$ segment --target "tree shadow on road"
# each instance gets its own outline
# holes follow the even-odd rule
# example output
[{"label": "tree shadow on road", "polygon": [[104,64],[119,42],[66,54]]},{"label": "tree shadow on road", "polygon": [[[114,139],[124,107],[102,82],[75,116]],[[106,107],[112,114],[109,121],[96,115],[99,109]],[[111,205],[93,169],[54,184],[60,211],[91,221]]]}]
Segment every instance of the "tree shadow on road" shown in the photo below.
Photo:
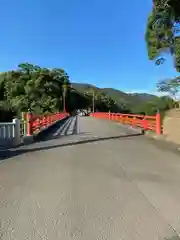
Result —
[{"label": "tree shadow on road", "polygon": [[121,135],[108,137],[100,137],[85,139],[77,141],[69,142],[70,143],[59,144],[55,145],[47,146],[32,148],[20,149],[22,148],[17,149],[1,150],[0,151],[0,161],[6,160],[6,159],[10,158],[23,154],[25,154],[38,151],[44,150],[48,150],[62,147],[66,147],[75,145],[86,144],[96,142],[111,140],[119,139],[124,138],[134,137],[138,136],[142,136],[144,134],[138,133],[134,134]]}]

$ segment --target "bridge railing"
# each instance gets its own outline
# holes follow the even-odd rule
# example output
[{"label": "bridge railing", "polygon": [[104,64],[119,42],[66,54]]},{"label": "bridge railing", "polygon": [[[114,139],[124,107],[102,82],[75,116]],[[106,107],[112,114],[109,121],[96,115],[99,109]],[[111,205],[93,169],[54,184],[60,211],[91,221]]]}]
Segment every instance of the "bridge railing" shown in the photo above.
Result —
[{"label": "bridge railing", "polygon": [[13,119],[12,122],[1,122],[0,125],[0,147],[10,145],[8,146],[12,145],[18,141],[20,137],[19,135],[20,127],[19,119]]},{"label": "bridge railing", "polygon": [[58,113],[50,114],[42,116],[38,116],[31,113],[24,113],[23,117],[22,128],[23,128],[22,132],[26,132],[26,136],[30,136],[42,130],[43,129],[48,127],[57,121],[65,118],[70,115],[69,114],[65,112],[61,112],[63,113]]},{"label": "bridge railing", "polygon": [[1,122],[0,125],[0,148],[2,147],[6,147],[15,146],[19,145],[24,136],[31,136],[49,127],[56,122],[56,121],[61,120],[69,116],[69,114],[65,112],[61,112],[63,113],[56,113],[43,116],[38,116],[34,115],[31,113],[23,113],[21,118],[23,118],[21,120],[17,118],[13,119],[12,122]]},{"label": "bridge railing", "polygon": [[161,118],[159,113],[158,113],[154,116],[141,115],[131,114],[112,113],[104,112],[93,112],[95,113],[91,113],[90,116],[97,117],[97,118],[111,120],[119,122],[123,124],[127,124],[132,126],[133,127],[139,127],[145,130],[150,130],[156,132],[158,135],[162,133]]}]

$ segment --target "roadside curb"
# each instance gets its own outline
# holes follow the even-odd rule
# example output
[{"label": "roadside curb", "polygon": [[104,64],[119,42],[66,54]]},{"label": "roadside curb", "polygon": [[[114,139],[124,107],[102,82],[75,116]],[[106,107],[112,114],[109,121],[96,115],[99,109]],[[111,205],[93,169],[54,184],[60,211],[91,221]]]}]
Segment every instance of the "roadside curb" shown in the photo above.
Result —
[{"label": "roadside curb", "polygon": [[33,135],[31,136],[24,136],[22,139],[22,145],[26,145],[30,144],[34,142],[34,136]]},{"label": "roadside curb", "polygon": [[172,142],[167,140],[166,136],[162,134],[161,135],[157,135],[156,133],[148,131],[145,131],[145,136],[152,139],[166,142],[169,142],[174,143]]},{"label": "roadside curb", "polygon": [[144,135],[145,133],[144,129],[137,127],[133,127],[131,126],[128,128],[136,132],[137,133]]}]

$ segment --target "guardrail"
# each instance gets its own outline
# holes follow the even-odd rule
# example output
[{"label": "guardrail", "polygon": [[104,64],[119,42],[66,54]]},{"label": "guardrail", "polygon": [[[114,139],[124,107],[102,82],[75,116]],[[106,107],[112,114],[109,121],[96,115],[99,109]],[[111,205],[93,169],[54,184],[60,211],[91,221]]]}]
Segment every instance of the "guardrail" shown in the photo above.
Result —
[{"label": "guardrail", "polygon": [[16,146],[20,144],[24,136],[31,136],[42,131],[46,129],[52,125],[56,122],[65,118],[69,116],[69,114],[65,112],[61,113],[50,114],[45,116],[36,116],[31,113],[24,113],[22,114],[22,118],[21,120],[17,118],[13,119],[12,122],[4,122],[0,123],[0,147],[5,147]]},{"label": "guardrail", "polygon": [[162,134],[162,129],[160,113],[158,113],[154,116],[139,115],[131,114],[112,113],[102,112],[95,112],[90,114],[90,116],[96,117],[102,119],[106,119],[115,121],[119,122],[123,124],[127,124],[132,126],[133,127],[139,127],[145,130],[145,131],[148,130],[155,131],[157,135]]},{"label": "guardrail", "polygon": [[11,122],[1,122],[0,125],[0,147],[9,145],[7,146],[15,145],[20,142],[20,123],[19,119],[13,119],[13,121]]},{"label": "guardrail", "polygon": [[63,113],[48,114],[50,115],[42,116],[37,116],[31,113],[25,113],[23,117],[22,127],[23,131],[22,129],[23,132],[25,128],[26,130],[26,136],[30,136],[48,127],[57,121],[62,119],[68,116],[69,116],[69,114],[65,112],[61,112]]}]

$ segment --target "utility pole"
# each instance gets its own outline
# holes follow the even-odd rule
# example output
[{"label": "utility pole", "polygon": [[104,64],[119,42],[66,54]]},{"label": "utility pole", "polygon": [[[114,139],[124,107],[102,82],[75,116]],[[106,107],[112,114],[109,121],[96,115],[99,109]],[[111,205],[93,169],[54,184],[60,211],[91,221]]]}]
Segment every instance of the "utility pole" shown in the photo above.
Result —
[{"label": "utility pole", "polygon": [[93,89],[93,96],[92,100],[93,112],[94,114],[95,108],[95,94]]},{"label": "utility pole", "polygon": [[63,85],[63,111],[66,112],[66,90],[67,86],[65,85]]},{"label": "utility pole", "polygon": [[75,91],[75,89],[71,86],[73,85],[64,84],[62,85],[63,91],[63,111],[66,112],[67,108],[67,103],[66,98],[67,94],[67,90],[70,89],[73,91]]}]

